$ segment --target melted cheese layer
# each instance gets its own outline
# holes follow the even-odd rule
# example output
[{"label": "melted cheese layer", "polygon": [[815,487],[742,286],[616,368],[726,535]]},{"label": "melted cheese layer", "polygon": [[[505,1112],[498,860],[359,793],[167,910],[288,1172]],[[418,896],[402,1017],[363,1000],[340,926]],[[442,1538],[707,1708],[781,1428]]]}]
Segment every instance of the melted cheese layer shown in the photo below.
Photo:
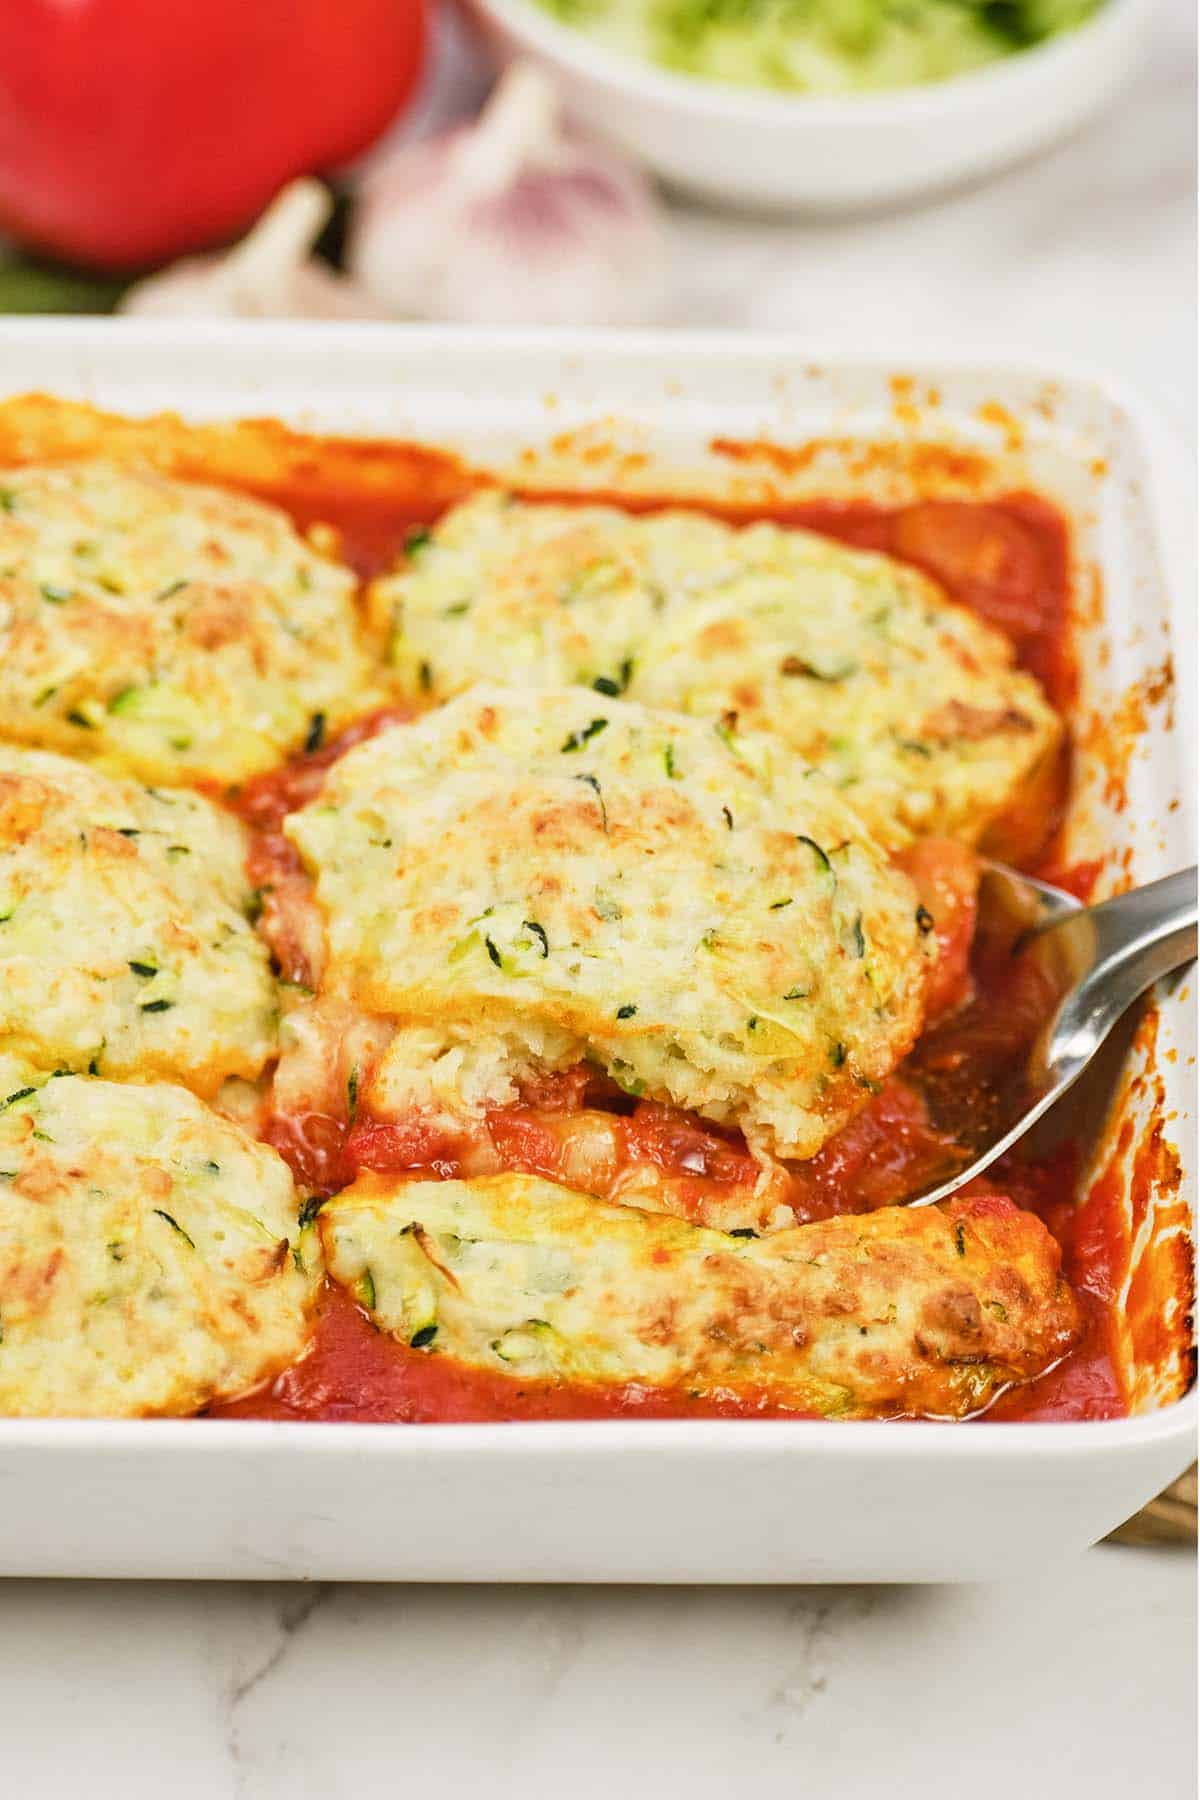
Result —
[{"label": "melted cheese layer", "polygon": [[314,879],[328,938],[326,989],[401,1027],[375,1078],[370,1104],[385,1113],[432,1104],[431,1083],[459,1089],[469,1109],[510,1102],[522,1077],[592,1059],[625,1087],[739,1128],[763,1155],[809,1156],[862,1105],[917,1037],[931,958],[914,892],[826,781],[777,744],[572,689],[531,694],[481,687],[414,724],[395,728],[352,751],[331,770],[320,799],[285,823]]},{"label": "melted cheese layer", "polygon": [[681,1386],[702,1394],[735,1393],[831,1418],[923,1414],[957,1417],[980,1408],[1006,1383],[1028,1380],[1068,1350],[1079,1334],[1079,1311],[1060,1274],[1058,1247],[1040,1221],[995,1198],[955,1201],[942,1210],[889,1208],[746,1239],[596,1200],[531,1176],[505,1175],[466,1181],[424,1181],[365,1174],[321,1211],[318,1224],[330,1272],[382,1328],[410,1345],[519,1378],[560,1377],[583,1383]]},{"label": "melted cheese layer", "polygon": [[743,725],[772,731],[829,775],[880,839],[894,848],[931,833],[977,842],[1054,754],[1061,727],[1034,678],[1014,668],[1009,642],[924,576],[885,556],[851,550],[816,534],[763,522],[739,529],[682,509],[638,517],[611,507],[523,503],[489,491],[452,510],[399,573],[374,585],[371,604],[379,625],[390,631],[392,661],[407,692],[443,698],[480,679],[536,688],[574,682],[711,719],[734,710]]},{"label": "melted cheese layer", "polygon": [[178,1077],[208,1096],[230,1075],[254,1080],[276,1048],[277,1002],[267,951],[248,919],[254,900],[244,866],[246,836],[237,820],[210,802],[185,790],[156,791],[48,753],[0,745],[0,1045],[49,1070],[63,1068],[125,1078]]},{"label": "melted cheese layer", "polygon": [[295,1359],[305,1345],[320,1266],[311,1230],[301,1244],[293,1182],[281,1159],[179,1087],[126,1085],[73,1076],[45,1079],[0,1056],[0,1413],[11,1416],[121,1416],[193,1413],[211,1400],[237,1397]]},{"label": "melted cheese layer", "polygon": [[235,782],[270,767],[302,745],[309,734],[379,704],[379,684],[355,615],[353,574],[314,553],[280,509],[226,491],[97,461],[0,470],[0,736],[72,754],[159,783]]}]

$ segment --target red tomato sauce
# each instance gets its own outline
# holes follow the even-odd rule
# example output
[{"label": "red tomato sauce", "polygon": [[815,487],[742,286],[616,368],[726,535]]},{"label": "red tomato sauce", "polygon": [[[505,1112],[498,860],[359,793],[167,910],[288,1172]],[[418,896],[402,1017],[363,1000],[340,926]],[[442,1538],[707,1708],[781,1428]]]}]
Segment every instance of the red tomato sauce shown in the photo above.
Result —
[{"label": "red tomato sauce", "polygon": [[[984,945],[971,942],[975,909],[960,867],[925,869],[920,845],[907,858],[924,901],[927,877],[943,911],[935,923],[942,958],[931,1010],[936,1022],[910,1061],[811,1162],[793,1167],[788,1198],[799,1221],[885,1205],[964,1160],[964,1148],[930,1120],[930,1098],[943,1100],[947,1082],[970,1109],[992,1104],[1045,1001]],[[484,1373],[397,1343],[376,1330],[345,1292],[325,1284],[309,1353],[259,1394],[213,1410],[214,1416],[399,1422],[621,1417],[764,1416],[779,1410],[764,1398],[698,1398],[641,1387],[591,1389]],[[728,518],[770,517],[912,562],[1009,637],[1020,663],[1036,674],[1060,709],[1075,696],[1075,675],[1068,630],[1070,543],[1062,515],[1034,494],[1015,494],[985,501],[928,501],[900,507],[818,500],[744,513],[711,507]],[[1078,1155],[1072,1148],[1037,1164],[1008,1159],[987,1183],[1044,1217],[1062,1247],[1065,1273],[1082,1298],[1087,1322],[1084,1340],[1057,1368],[992,1405],[990,1419],[1079,1419],[1120,1416],[1126,1409],[1113,1357],[1113,1301],[1122,1250],[1118,1194],[1102,1183],[1076,1203]],[[553,1176],[561,1170],[562,1142],[553,1121],[586,1105],[610,1111],[623,1165],[645,1161],[702,1187],[751,1183],[755,1166],[740,1136],[663,1106],[629,1102],[602,1076],[582,1068],[544,1081],[489,1119],[491,1146],[502,1166]],[[392,709],[375,714],[228,797],[253,830],[251,871],[263,899],[263,925],[285,976],[305,983],[310,974],[302,948],[288,940],[286,891],[307,878],[280,828],[284,815],[318,794],[326,769],[354,743],[410,714]],[[444,1178],[458,1174],[468,1147],[423,1125],[315,1114],[271,1120],[263,1134],[281,1151],[306,1189],[325,1196],[352,1181],[358,1169],[420,1169]],[[409,480],[388,500],[323,505],[309,484],[290,508],[302,527],[318,519],[338,532],[340,552],[365,579],[391,564],[412,528],[432,524],[447,502],[443,479],[435,503],[421,503],[418,463],[408,454]],[[1066,788],[1065,756],[1052,792],[1029,797],[1040,844],[1048,840]],[[533,498],[606,500],[629,506],[629,496],[542,494]],[[1067,876],[1086,895],[1097,873],[1090,865]],[[673,501],[638,499],[638,511]]]},{"label": "red tomato sauce", "polygon": [[1116,1369],[1114,1309],[1126,1248],[1120,1225],[1120,1196],[1110,1184],[1098,1179],[1081,1201],[1077,1199],[1081,1155],[1078,1146],[1068,1145],[1040,1163],[1003,1159],[994,1185],[1004,1187],[1017,1204],[1041,1215],[1063,1249],[1063,1272],[1083,1305],[1086,1330],[1081,1343],[1057,1366],[1027,1386],[1003,1395],[986,1416],[999,1420],[1073,1420],[1123,1417],[1128,1409]]},{"label": "red tomato sauce", "polygon": [[287,814],[308,804],[320,791],[327,769],[351,749],[394,724],[404,722],[414,716],[411,708],[394,704],[363,715],[327,740],[319,726],[320,742],[277,769],[251,779],[227,796],[250,827],[260,834],[276,834]]},{"label": "red tomato sauce", "polygon": [[293,929],[294,911],[288,905],[289,894],[304,898],[309,887],[298,854],[281,830],[285,816],[307,804],[319,794],[327,769],[355,745],[412,716],[412,709],[396,705],[368,712],[325,742],[322,721],[314,721],[314,735],[320,742],[279,768],[253,778],[224,796],[251,829],[251,847],[246,867],[260,899],[262,930],[274,953],[282,979],[306,988],[315,985],[307,949]]},{"label": "red tomato sauce", "polygon": [[633,1384],[617,1387],[581,1387],[549,1380],[532,1382],[469,1368],[449,1358],[428,1355],[401,1345],[377,1331],[345,1292],[327,1282],[320,1297],[317,1323],[310,1354],[276,1379],[268,1391],[211,1410],[210,1416],[304,1420],[412,1423],[478,1422],[618,1417],[675,1418],[770,1416],[803,1416],[743,1397],[700,1397]]},{"label": "red tomato sauce", "polygon": [[[528,1382],[476,1369],[405,1346],[376,1330],[348,1294],[326,1281],[320,1297],[310,1352],[263,1391],[209,1410],[210,1417],[408,1423],[522,1421],[619,1417],[666,1418],[806,1416],[751,1396],[701,1397],[643,1386],[583,1387],[550,1381]],[[1003,1187],[1021,1204],[1045,1217],[1064,1247],[1064,1268],[1084,1308],[1085,1336],[1065,1360],[1029,1385],[1001,1395],[980,1421],[1060,1421],[1122,1417],[1128,1411],[1115,1368],[1109,1274],[1120,1252],[1115,1195],[1100,1192],[1075,1209],[1069,1199],[1075,1174],[1073,1150],[1044,1165],[1002,1168],[992,1187]]]}]

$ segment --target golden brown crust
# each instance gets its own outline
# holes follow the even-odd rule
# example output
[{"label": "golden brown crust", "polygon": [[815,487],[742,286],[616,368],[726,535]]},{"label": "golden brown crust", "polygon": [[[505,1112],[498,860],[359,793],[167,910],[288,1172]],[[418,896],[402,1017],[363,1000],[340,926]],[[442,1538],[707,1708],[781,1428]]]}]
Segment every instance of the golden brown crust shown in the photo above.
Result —
[{"label": "golden brown crust", "polygon": [[628,1091],[662,1099],[741,1129],[765,1153],[808,1157],[861,1106],[911,1045],[919,1029],[932,952],[920,929],[916,895],[833,789],[780,745],[569,688],[534,693],[480,687],[415,724],[396,727],[354,750],[332,769],[320,798],[285,824],[314,878],[328,937],[327,990],[411,1029],[440,1028],[443,1044],[403,1039],[381,1065],[371,1103],[388,1116],[422,1103],[414,1074],[451,1051],[495,1063],[489,1103],[511,1101],[519,1075],[595,1059]]},{"label": "golden brown crust", "polygon": [[329,728],[378,703],[383,693],[359,630],[352,573],[317,555],[280,511],[247,497],[99,460],[0,471],[0,736],[69,754],[159,783],[234,782],[266,769],[302,745],[318,714]]},{"label": "golden brown crust", "polygon": [[0,1412],[12,1416],[124,1416],[193,1413],[212,1400],[237,1397],[297,1358],[307,1342],[319,1268],[310,1232],[302,1243],[293,1181],[278,1156],[176,1086],[123,1084],[70,1076],[47,1079],[0,1054]]},{"label": "golden brown crust", "polygon": [[1010,1383],[1028,1381],[1066,1354],[1081,1334],[1080,1310],[1061,1276],[1059,1247],[1039,1220],[994,1196],[964,1198],[939,1209],[886,1208],[865,1216],[844,1216],[755,1239],[733,1238],[659,1214],[603,1203],[534,1177],[511,1175],[439,1183],[366,1173],[321,1212],[320,1229],[329,1269],[387,1331],[482,1368],[600,1383],[645,1382],[712,1395],[730,1393],[834,1417],[917,1415],[957,1417],[977,1411]]},{"label": "golden brown crust", "polygon": [[276,1048],[277,1000],[266,949],[247,919],[253,896],[244,866],[246,834],[233,817],[202,797],[183,790],[158,792],[55,755],[0,745],[0,1045],[46,1070],[64,1068],[124,1078],[178,1077],[210,1097],[227,1077],[256,1078]]},{"label": "golden brown crust", "polygon": [[673,510],[638,516],[610,506],[557,506],[486,492],[454,509],[398,573],[374,585],[371,604],[380,629],[390,629],[394,667],[407,691],[443,698],[482,678],[533,689],[574,681],[649,704],[714,719],[734,710],[744,726],[770,731],[823,770],[847,795],[875,835],[896,848],[927,832],[978,843],[1054,755],[1062,729],[1034,678],[1015,667],[1007,640],[909,565],[766,522],[735,529],[702,514]]}]

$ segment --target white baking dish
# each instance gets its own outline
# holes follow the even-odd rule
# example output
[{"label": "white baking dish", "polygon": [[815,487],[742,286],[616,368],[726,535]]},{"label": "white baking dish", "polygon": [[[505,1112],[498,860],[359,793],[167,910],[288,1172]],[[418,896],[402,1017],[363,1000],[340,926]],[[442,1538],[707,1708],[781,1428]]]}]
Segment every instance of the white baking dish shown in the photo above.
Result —
[{"label": "white baking dish", "polygon": [[[185,1421],[110,1423],[0,1421],[0,1573],[41,1575],[659,1581],[934,1580],[998,1577],[1091,1543],[1183,1470],[1194,1454],[1195,1405],[1179,1340],[1183,1294],[1160,1296],[1174,1318],[1176,1350],[1155,1355],[1135,1333],[1124,1348],[1138,1416],[1112,1423],[901,1425],[721,1421],[388,1426]],[[469,335],[387,326],[176,327],[65,321],[0,325],[0,398],[36,388],[137,414],[169,406],[196,420],[267,414],[312,429],[416,439],[459,447],[475,461],[503,468],[526,449],[523,478],[585,483],[706,488],[895,494],[954,490],[974,454],[985,458],[989,485],[1032,484],[1065,506],[1077,530],[1083,718],[1106,718],[1170,651],[1190,680],[1194,629],[1187,491],[1176,450],[1130,398],[1097,378],[1018,365],[819,355],[812,346],[771,339]],[[1195,742],[1193,692],[1178,692],[1172,730],[1165,705],[1144,704],[1145,728],[1130,745],[1122,812],[1095,756],[1084,756],[1069,828],[1072,855],[1125,850],[1133,878],[1150,879],[1194,855],[1189,757]],[[1121,1107],[1140,1117],[1156,1098],[1194,1186],[1190,1064],[1196,1036],[1187,979],[1161,998],[1156,1051],[1143,1038],[1128,1052]],[[720,453],[710,440],[838,441],[803,459]],[[1134,1265],[1166,1228],[1167,1195],[1140,1231]]]}]

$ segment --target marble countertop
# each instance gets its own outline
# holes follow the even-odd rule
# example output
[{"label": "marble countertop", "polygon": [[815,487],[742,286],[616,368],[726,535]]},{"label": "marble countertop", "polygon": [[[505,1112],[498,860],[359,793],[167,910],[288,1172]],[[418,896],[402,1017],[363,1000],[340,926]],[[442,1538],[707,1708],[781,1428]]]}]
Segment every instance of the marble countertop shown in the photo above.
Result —
[{"label": "marble countertop", "polygon": [[1103,1546],[1046,1574],[996,1587],[665,1589],[330,1587],[0,1583],[0,1661],[6,1790],[29,1800],[79,1795],[145,1800],[370,1800],[382,1795],[537,1800],[667,1799],[842,1800],[1011,1800],[1012,1794],[1184,1800],[1195,1791],[1195,1561],[1188,1553]]},{"label": "marble countertop", "polygon": [[[1095,1800],[1179,1800],[1195,1790],[1195,1560],[1188,1552],[1100,1547],[1045,1574],[991,1588],[704,1590],[488,1589],[0,1583],[0,1663],[6,1788],[31,1800],[78,1793],[131,1800],[285,1800],[390,1794],[606,1798],[613,1793],[766,1800],[1008,1798],[1013,1789]],[[1108,117],[1059,151],[988,186],[899,217],[812,226],[677,211],[677,323],[794,330],[851,342],[1067,354],[1100,362],[1137,383],[1172,417],[1182,438],[1195,441],[1194,5],[1165,0],[1144,66]]]}]

